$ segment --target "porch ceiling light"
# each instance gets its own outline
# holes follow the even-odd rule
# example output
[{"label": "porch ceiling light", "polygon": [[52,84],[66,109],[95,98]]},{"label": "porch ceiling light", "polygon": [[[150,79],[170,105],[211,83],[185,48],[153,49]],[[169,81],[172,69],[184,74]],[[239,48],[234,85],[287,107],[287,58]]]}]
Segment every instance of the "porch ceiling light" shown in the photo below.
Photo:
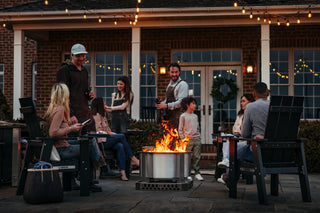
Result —
[{"label": "porch ceiling light", "polygon": [[159,73],[162,75],[165,75],[166,73],[166,67],[160,67]]},{"label": "porch ceiling light", "polygon": [[247,65],[247,69],[246,70],[247,74],[252,74],[253,72],[253,66],[251,65]]}]

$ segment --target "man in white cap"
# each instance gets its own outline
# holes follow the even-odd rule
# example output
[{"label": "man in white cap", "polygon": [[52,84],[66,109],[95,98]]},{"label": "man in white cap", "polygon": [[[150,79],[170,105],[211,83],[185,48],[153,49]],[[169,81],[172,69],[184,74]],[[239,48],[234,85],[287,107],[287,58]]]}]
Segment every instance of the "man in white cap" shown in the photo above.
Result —
[{"label": "man in white cap", "polygon": [[[66,84],[70,91],[70,115],[72,123],[81,123],[85,121],[91,117],[90,113],[89,104],[89,100],[94,99],[95,95],[91,90],[88,80],[88,72],[83,65],[84,61],[85,61],[87,52],[85,48],[82,44],[74,44],[71,49],[71,56],[72,60],[64,62],[61,66],[57,74],[57,82],[61,82]],[[95,132],[95,126],[94,122],[90,122],[89,124],[84,127],[82,133],[91,132]],[[91,121],[95,121],[92,118]]]}]

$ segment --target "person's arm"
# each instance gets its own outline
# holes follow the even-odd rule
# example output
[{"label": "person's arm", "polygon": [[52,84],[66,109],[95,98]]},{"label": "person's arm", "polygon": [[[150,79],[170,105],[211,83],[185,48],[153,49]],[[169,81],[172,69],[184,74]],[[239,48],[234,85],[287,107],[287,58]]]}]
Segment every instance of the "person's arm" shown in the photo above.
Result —
[{"label": "person's arm", "polygon": [[241,136],[245,138],[251,138],[252,130],[252,124],[250,116],[250,112],[246,107],[244,114],[244,115],[241,131]]},{"label": "person's arm", "polygon": [[62,107],[61,107],[53,113],[52,118],[52,120],[50,124],[49,132],[49,136],[52,137],[63,137],[67,135],[69,133],[73,131],[76,131],[81,129],[81,124],[77,124],[70,126],[64,127],[66,128],[61,128],[61,125],[63,121],[64,117],[64,111]]},{"label": "person's arm", "polygon": [[179,125],[178,129],[179,137],[182,139],[186,138],[185,137],[184,129],[185,127],[185,118],[184,116],[180,116],[179,121]]},{"label": "person's arm", "polygon": [[166,104],[169,106],[167,108],[171,110],[173,110],[181,107],[181,103],[182,99],[188,96],[188,90],[189,92],[188,84],[184,81],[183,81],[179,83],[175,89],[174,93],[175,93],[176,100],[177,101]]},{"label": "person's arm", "polygon": [[130,100],[129,100],[118,106],[112,106],[109,108],[113,111],[114,110],[123,110],[128,109],[126,108],[130,106],[130,103],[133,97],[133,93],[131,93],[130,96]]}]

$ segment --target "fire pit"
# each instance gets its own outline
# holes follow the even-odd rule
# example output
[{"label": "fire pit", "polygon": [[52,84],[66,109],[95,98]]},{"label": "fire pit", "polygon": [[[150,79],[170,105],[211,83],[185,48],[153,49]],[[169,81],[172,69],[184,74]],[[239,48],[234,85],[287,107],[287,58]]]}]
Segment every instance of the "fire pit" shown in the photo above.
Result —
[{"label": "fire pit", "polygon": [[179,181],[179,182],[183,181],[188,177],[190,173],[191,157],[191,152],[140,152],[140,173],[141,177],[149,179],[149,181],[160,180],[175,182]]},{"label": "fire pit", "polygon": [[[162,124],[167,132],[161,141],[157,141],[155,147],[151,149],[144,149],[140,154],[140,175],[144,180],[136,183],[136,189],[153,190],[187,190],[191,188],[194,183],[186,178],[190,175],[191,156],[191,152],[186,151],[186,147],[189,141],[189,139],[180,140],[178,137],[178,133],[176,129],[168,129],[166,122]],[[174,149],[172,144],[174,141]]]}]

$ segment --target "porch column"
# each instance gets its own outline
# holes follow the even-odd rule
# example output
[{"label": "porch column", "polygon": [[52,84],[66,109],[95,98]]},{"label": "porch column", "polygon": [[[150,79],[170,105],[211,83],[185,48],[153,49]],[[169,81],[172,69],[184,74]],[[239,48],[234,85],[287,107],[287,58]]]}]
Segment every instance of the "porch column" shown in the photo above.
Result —
[{"label": "porch column", "polygon": [[14,30],[14,60],[13,81],[13,119],[16,119],[21,118],[21,114],[19,109],[20,107],[19,98],[23,97],[24,83],[24,49],[23,45],[24,39],[24,32],[21,30]]},{"label": "porch column", "polygon": [[261,27],[261,81],[267,84],[267,85],[270,90],[270,71],[269,67],[270,57],[270,25],[268,24],[262,24]]},{"label": "porch column", "polygon": [[132,106],[132,113],[131,115],[132,119],[139,120],[140,118],[140,46],[141,40],[140,42],[141,32],[141,28],[137,27],[133,27],[135,28],[132,28],[132,88],[134,95],[134,102]]}]

